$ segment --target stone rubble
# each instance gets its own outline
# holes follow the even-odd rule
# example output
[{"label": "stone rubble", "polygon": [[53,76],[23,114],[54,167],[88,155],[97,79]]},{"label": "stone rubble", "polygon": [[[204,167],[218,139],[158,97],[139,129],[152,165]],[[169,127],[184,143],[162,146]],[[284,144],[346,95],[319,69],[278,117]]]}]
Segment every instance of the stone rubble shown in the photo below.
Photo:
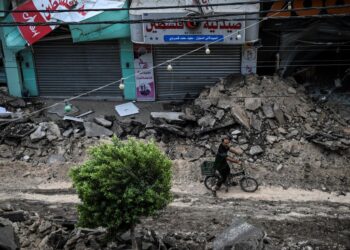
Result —
[{"label": "stone rubble", "polygon": [[[270,180],[265,174],[264,180],[269,179],[268,183],[277,184],[280,178],[287,180],[291,178],[291,184],[295,182],[287,170],[289,166],[304,168],[305,163],[312,165],[320,161],[322,166],[328,166],[327,162],[334,162],[344,168],[349,160],[350,150],[350,119],[344,115],[340,116],[325,104],[315,103],[307,94],[302,85],[298,85],[292,78],[284,79],[276,77],[260,77],[252,75],[244,78],[230,76],[211,87],[204,89],[194,101],[174,105],[172,112],[154,112],[149,122],[145,123],[131,118],[119,120],[114,116],[97,116],[92,120],[87,120],[82,123],[72,120],[58,120],[54,121],[49,118],[38,117],[20,120],[0,127],[0,157],[15,160],[22,160],[34,165],[41,163],[57,164],[66,161],[78,162],[83,157],[87,148],[91,145],[98,143],[100,139],[114,135],[122,139],[131,136],[149,140],[155,140],[173,160],[182,159],[197,161],[202,158],[213,158],[222,136],[230,136],[234,145],[242,151],[239,158],[258,170],[264,168],[272,172]],[[181,153],[184,147],[199,149]],[[281,176],[272,175],[276,168]],[[333,177],[339,181],[342,177]],[[284,167],[278,168],[281,163]],[[330,177],[324,176],[324,180]]]}]

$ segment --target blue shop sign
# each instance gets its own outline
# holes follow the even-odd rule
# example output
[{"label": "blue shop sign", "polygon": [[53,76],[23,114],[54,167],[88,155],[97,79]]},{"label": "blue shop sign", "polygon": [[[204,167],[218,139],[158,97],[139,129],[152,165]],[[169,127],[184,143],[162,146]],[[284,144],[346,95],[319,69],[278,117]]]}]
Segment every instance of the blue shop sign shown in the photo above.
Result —
[{"label": "blue shop sign", "polygon": [[224,36],[222,35],[164,35],[164,42],[209,42],[220,41],[224,41]]}]

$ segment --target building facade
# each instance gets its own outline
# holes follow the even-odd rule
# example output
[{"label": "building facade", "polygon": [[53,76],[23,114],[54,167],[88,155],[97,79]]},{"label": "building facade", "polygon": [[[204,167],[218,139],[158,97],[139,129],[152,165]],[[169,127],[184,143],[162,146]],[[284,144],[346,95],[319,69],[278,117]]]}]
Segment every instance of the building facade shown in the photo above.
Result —
[{"label": "building facade", "polygon": [[[244,74],[256,72],[256,59],[257,51],[254,45],[258,38],[258,4],[191,8],[175,8],[169,9],[106,11],[84,19],[87,22],[101,22],[93,25],[65,25],[57,27],[46,26],[46,29],[34,26],[16,27],[1,27],[0,32],[3,55],[3,63],[10,94],[14,96],[33,96],[66,98],[84,93],[108,84],[108,87],[89,93],[86,97],[100,99],[120,99],[146,101],[192,98],[205,86],[215,84],[219,79],[231,74]],[[190,15],[208,15],[222,14],[233,21],[201,21],[191,22],[177,21],[149,22],[137,24],[103,23],[105,21],[138,20],[173,18],[185,18]],[[182,0],[177,2],[166,0],[154,1],[133,0],[131,7],[146,7],[190,5],[198,1]],[[3,17],[2,22],[12,22],[20,20],[38,21],[36,16],[20,15],[9,14]],[[24,10],[36,7],[36,0],[30,0],[15,8]],[[62,16],[48,16],[42,16],[43,21],[61,20]],[[10,9],[12,5],[1,3],[0,9]],[[124,90],[119,89],[119,80],[123,78]],[[123,1],[122,9],[130,6],[129,1]],[[229,3],[225,0],[219,0],[212,3]],[[31,39],[39,33],[40,38]],[[46,8],[53,8],[49,4]]]}]

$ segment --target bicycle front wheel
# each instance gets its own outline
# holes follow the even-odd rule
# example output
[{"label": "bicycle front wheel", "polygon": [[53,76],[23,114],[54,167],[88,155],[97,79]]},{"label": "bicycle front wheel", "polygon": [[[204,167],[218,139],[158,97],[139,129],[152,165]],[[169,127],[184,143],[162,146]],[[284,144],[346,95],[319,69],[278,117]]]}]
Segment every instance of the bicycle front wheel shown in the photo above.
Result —
[{"label": "bicycle front wheel", "polygon": [[248,192],[255,192],[258,188],[258,184],[256,180],[254,178],[250,177],[243,177],[240,181],[240,186],[243,191]]},{"label": "bicycle front wheel", "polygon": [[213,187],[218,183],[219,179],[219,177],[217,176],[207,176],[204,181],[205,186],[207,189],[212,190]]}]

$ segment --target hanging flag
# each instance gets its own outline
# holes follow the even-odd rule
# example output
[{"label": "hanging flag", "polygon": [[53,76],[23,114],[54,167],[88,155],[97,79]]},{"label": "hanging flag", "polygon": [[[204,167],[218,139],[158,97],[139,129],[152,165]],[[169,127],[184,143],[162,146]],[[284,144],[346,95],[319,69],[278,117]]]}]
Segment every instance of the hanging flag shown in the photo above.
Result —
[{"label": "hanging flag", "polygon": [[[87,9],[104,9],[121,8],[124,4],[126,0],[29,0],[18,6],[15,10],[25,11],[21,12],[11,13],[15,22],[39,23],[56,22],[60,21],[65,22],[79,22],[85,20],[103,12],[101,11],[84,11]],[[58,26],[39,26],[34,25],[30,26],[18,26],[20,32],[29,45],[34,43],[54,30]],[[59,10],[68,10],[71,9],[78,10],[75,12],[25,12],[26,10],[46,10],[50,11]]]}]

